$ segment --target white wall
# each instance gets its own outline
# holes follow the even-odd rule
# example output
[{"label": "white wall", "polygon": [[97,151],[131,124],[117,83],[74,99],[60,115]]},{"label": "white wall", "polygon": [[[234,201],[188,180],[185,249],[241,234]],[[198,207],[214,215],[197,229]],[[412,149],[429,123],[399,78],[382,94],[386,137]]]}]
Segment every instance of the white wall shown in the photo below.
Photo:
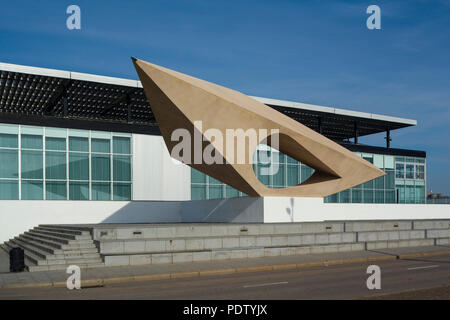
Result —
[{"label": "white wall", "polygon": [[162,137],[160,136],[133,134],[133,200],[190,200],[190,167],[181,163],[175,164],[172,160]]},{"label": "white wall", "polygon": [[113,213],[126,206],[130,202],[126,201],[30,201],[22,200],[18,201],[2,200],[0,203],[0,243],[16,236],[40,224],[74,224],[99,223],[106,219]]},{"label": "white wall", "polygon": [[351,203],[347,204],[337,203],[324,203],[322,198],[303,198],[281,197],[264,197],[264,222],[302,222],[313,221],[336,220],[361,220],[418,219],[450,219],[450,205],[405,204],[362,204]]}]

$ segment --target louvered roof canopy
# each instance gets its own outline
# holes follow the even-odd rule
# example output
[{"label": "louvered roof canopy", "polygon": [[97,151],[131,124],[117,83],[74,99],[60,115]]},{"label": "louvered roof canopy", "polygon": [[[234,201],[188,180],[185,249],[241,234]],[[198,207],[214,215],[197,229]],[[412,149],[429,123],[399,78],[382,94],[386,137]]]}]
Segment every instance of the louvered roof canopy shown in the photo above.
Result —
[{"label": "louvered roof canopy", "polygon": [[[150,134],[159,134],[159,129],[140,82],[136,80],[124,79],[73,72],[0,63],[0,122],[97,130]],[[354,137],[355,135],[362,136],[416,125],[417,121],[413,120],[294,102],[257,97],[252,97],[334,140],[340,141]]]}]

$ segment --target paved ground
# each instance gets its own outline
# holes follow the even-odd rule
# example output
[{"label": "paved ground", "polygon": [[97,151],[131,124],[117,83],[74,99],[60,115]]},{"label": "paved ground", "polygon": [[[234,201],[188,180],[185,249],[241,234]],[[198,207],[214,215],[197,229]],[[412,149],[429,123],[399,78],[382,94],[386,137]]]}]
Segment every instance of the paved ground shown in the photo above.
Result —
[{"label": "paved ground", "polygon": [[[71,291],[65,288],[0,289],[0,299],[187,299],[191,300],[202,299],[304,299],[347,299],[374,298],[379,299],[400,298],[413,299],[430,298],[449,298],[450,274],[450,255],[414,259],[381,261],[376,263],[381,269],[381,290],[368,290],[366,284],[368,263],[351,264],[322,267],[307,268],[299,270],[285,270],[266,272],[238,273],[226,275],[125,283],[108,285]],[[385,294],[408,291],[399,295],[385,295]],[[437,287],[433,290],[417,291],[419,289]],[[444,285],[448,289],[441,289]]]}]

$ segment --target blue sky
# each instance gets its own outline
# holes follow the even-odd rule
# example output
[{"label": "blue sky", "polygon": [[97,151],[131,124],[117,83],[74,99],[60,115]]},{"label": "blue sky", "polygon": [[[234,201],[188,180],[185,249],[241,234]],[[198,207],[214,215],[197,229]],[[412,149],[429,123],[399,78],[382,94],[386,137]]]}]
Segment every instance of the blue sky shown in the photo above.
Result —
[{"label": "blue sky", "polygon": [[[17,1],[3,2],[0,14],[0,61],[5,62],[137,79],[129,56],[133,56],[253,95],[282,99],[417,119],[418,126],[393,132],[393,147],[426,150],[428,157],[428,189],[450,195],[450,0],[371,1],[318,1],[256,0],[116,1]],[[66,25],[66,9],[71,3],[81,7],[81,30],[67,30]],[[381,7],[381,30],[367,30],[366,25],[366,9],[371,3]],[[384,145],[383,134],[360,139],[362,143]]]}]

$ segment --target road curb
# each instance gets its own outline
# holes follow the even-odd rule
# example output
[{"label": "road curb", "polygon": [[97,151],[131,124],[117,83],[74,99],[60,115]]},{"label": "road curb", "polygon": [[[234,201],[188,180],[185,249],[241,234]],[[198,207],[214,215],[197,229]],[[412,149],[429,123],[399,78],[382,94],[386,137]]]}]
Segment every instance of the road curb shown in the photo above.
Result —
[{"label": "road curb", "polygon": [[[98,287],[110,284],[115,284],[135,282],[188,278],[192,278],[204,276],[213,276],[240,273],[244,273],[268,271],[293,270],[299,270],[314,267],[324,267],[336,265],[341,265],[361,263],[368,263],[380,261],[384,261],[402,259],[407,259],[450,254],[450,250],[443,250],[445,251],[426,252],[395,255],[387,255],[376,257],[355,258],[345,259],[327,260],[299,263],[295,263],[275,265],[269,265],[220,269],[186,272],[180,272],[159,274],[131,276],[104,278],[81,280],[81,288]],[[66,287],[66,281],[50,282],[28,283],[13,284],[0,286],[1,289],[22,289],[50,287]]]}]

